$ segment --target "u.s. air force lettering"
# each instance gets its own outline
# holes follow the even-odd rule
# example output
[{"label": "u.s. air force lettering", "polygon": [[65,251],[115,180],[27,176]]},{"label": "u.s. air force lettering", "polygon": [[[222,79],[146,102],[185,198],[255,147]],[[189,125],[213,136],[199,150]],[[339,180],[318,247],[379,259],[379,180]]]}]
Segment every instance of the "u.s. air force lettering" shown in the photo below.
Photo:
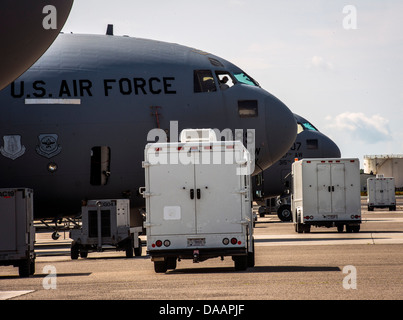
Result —
[{"label": "u.s. air force lettering", "polygon": [[4,156],[13,160],[17,159],[25,153],[26,149],[24,145],[22,145],[21,140],[21,136],[19,135],[5,135],[7,136],[3,136],[3,140],[4,144],[0,149],[0,153]]},{"label": "u.s. air force lettering", "polygon": [[10,87],[10,93],[13,98],[75,98],[93,97],[97,93],[107,97],[113,94],[126,96],[131,95],[135,96],[144,95],[158,95],[162,94],[171,95],[177,93],[175,86],[175,77],[169,76],[157,77],[153,76],[148,78],[138,77],[131,77],[115,79],[113,78],[104,79],[101,81],[93,81],[89,79],[64,79],[57,83],[54,82],[50,83],[43,80],[37,80],[32,82],[18,81],[12,83]]},{"label": "u.s. air force lettering", "polygon": [[38,136],[39,142],[39,146],[38,144],[36,148],[36,152],[40,155],[49,159],[57,155],[61,152],[61,147],[58,143],[58,135],[56,134],[42,134]]}]

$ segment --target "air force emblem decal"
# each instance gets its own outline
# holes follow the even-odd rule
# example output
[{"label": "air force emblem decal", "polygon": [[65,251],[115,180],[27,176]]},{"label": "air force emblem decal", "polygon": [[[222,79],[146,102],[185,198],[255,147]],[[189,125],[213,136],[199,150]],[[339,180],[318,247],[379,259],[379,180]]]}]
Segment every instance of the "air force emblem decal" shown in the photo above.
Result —
[{"label": "air force emblem decal", "polygon": [[57,155],[61,152],[61,147],[58,143],[58,135],[56,134],[40,134],[38,138],[39,140],[39,144],[36,148],[36,152],[40,155],[49,159]]},{"label": "air force emblem decal", "polygon": [[0,153],[4,156],[13,160],[17,159],[25,153],[26,149],[21,143],[21,136],[19,135],[6,135],[8,136],[3,136],[4,146],[0,147]]}]

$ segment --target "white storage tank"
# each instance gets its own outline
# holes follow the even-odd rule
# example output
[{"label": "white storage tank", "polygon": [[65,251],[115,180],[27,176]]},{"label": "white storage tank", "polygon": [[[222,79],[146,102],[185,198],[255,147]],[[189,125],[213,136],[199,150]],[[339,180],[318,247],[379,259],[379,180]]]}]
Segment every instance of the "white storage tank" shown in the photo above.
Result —
[{"label": "white storage tank", "polygon": [[395,177],[395,185],[397,189],[403,189],[403,155],[365,155],[364,158],[364,173],[376,175],[381,174],[387,177]]}]

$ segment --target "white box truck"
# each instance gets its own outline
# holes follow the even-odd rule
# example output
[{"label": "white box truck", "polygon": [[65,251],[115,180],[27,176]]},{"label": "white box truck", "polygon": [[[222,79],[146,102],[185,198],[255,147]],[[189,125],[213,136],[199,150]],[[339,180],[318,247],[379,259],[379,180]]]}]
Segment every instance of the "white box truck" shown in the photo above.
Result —
[{"label": "white box truck", "polygon": [[376,208],[389,208],[389,211],[395,211],[396,209],[395,181],[394,177],[385,177],[382,175],[378,175],[375,177],[371,177],[367,179],[367,199],[368,211],[372,211]]},{"label": "white box truck", "polygon": [[344,226],[346,226],[346,232],[359,232],[361,221],[359,159],[303,159],[292,164],[292,200],[291,207],[296,233],[310,232],[310,226],[337,227],[338,232],[343,232]]},{"label": "white box truck", "polygon": [[254,265],[254,255],[252,205],[250,174],[251,157],[248,151],[240,141],[215,141],[215,139],[188,139],[192,130],[181,134],[181,143],[154,143],[146,145],[143,166],[145,170],[145,187],[142,193],[146,200],[147,251],[154,263],[155,272],[159,273],[175,268],[179,259],[192,259],[195,263],[216,257],[232,256],[236,270],[243,270]]},{"label": "white box truck", "polygon": [[70,231],[70,238],[73,240],[71,246],[71,258],[74,260],[80,256],[85,259],[89,252],[100,252],[108,250],[125,251],[128,258],[133,257],[133,251],[136,256],[141,256],[142,248],[139,236],[142,230],[142,226],[130,228],[130,200],[126,199],[105,199],[103,200],[89,200],[86,205],[82,207],[82,223],[81,227]]},{"label": "white box truck", "polygon": [[19,268],[19,275],[22,277],[27,277],[35,273],[35,254],[34,250],[35,234],[35,230],[33,222],[33,190],[26,188],[10,188],[6,189],[0,189],[0,266],[12,265]]}]

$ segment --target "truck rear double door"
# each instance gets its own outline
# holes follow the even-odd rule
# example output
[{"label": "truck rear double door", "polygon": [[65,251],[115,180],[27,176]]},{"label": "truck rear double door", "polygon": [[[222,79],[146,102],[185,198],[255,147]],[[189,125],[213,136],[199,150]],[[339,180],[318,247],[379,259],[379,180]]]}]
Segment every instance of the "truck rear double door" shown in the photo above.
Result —
[{"label": "truck rear double door", "polygon": [[346,200],[345,171],[345,167],[344,163],[321,163],[317,165],[318,175],[318,214],[329,217],[333,214],[335,219],[338,214],[344,214],[346,210]]},{"label": "truck rear double door", "polygon": [[[149,204],[150,218],[149,223],[153,226],[150,230],[150,236],[157,235],[177,235],[225,233],[235,233],[242,232],[242,226],[239,222],[242,217],[242,195],[240,191],[241,180],[244,176],[234,174],[236,168],[230,165],[198,164],[193,163],[188,165],[178,164],[160,165],[154,165],[149,175],[149,183],[152,200]],[[161,176],[165,178],[161,184]]]}]

